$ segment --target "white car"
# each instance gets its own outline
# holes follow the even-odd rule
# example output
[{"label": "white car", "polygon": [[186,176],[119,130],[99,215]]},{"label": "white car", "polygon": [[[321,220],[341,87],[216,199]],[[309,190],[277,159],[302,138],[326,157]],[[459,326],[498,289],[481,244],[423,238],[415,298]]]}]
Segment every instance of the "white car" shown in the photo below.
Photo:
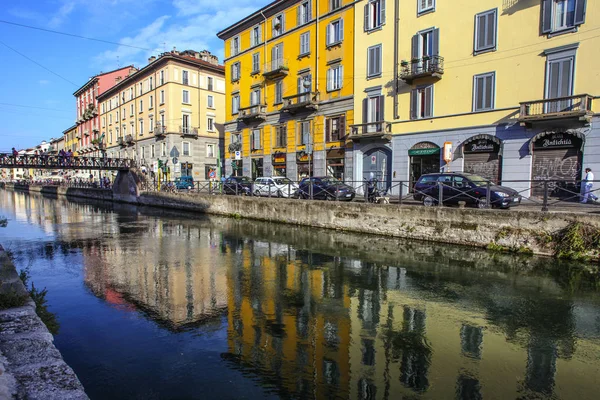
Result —
[{"label": "white car", "polygon": [[255,180],[253,188],[253,194],[257,196],[284,197],[289,198],[294,196],[298,189],[298,185],[285,177],[260,177]]}]

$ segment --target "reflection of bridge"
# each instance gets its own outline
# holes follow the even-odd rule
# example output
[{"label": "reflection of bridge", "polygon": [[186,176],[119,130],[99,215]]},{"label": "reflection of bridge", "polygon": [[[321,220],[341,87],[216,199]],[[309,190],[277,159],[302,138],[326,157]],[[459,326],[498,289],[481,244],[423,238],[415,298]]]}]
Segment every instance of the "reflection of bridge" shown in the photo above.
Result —
[{"label": "reflection of bridge", "polygon": [[80,169],[91,170],[128,170],[135,167],[135,161],[130,159],[95,157],[77,157],[37,155],[22,155],[15,157],[9,154],[0,154],[0,168],[21,168],[44,169],[65,169],[76,170]]}]

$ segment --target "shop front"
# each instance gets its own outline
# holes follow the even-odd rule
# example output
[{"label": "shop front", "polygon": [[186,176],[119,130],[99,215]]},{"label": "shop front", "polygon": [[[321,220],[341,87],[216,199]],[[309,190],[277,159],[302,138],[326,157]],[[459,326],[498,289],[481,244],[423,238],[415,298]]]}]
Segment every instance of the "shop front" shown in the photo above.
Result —
[{"label": "shop front", "polygon": [[272,158],[273,174],[275,176],[279,176],[286,177],[287,170],[286,165],[286,153],[279,152],[277,153],[272,154]]},{"label": "shop front", "polygon": [[[530,151],[532,155],[532,180],[537,181],[549,180],[550,196],[570,197],[579,192],[577,181],[581,177],[582,155],[582,150],[585,143],[585,136],[578,131],[569,131],[565,132],[541,132],[530,140]],[[532,185],[532,195],[543,197],[544,188],[540,185]]]},{"label": "shop front", "polygon": [[502,153],[502,142],[497,137],[490,135],[477,135],[463,141],[462,148],[464,164],[463,171],[467,173],[478,175],[497,184],[501,181]]},{"label": "shop front", "polygon": [[252,165],[252,179],[253,181],[257,179],[259,177],[263,177],[263,158],[262,156],[260,157],[253,158],[251,159]]},{"label": "shop front", "polygon": [[304,178],[308,177],[313,176],[314,172],[314,168],[311,156],[307,152],[301,151],[296,153],[296,157],[298,176],[298,182]]},{"label": "shop front", "polygon": [[344,167],[345,149],[339,148],[341,149],[331,149],[327,151],[326,156],[326,165],[327,175],[338,179],[344,181]]},{"label": "shop front", "polygon": [[410,160],[410,173],[409,171],[410,186],[411,190],[415,183],[422,174],[435,173],[440,172],[440,147],[433,143],[429,142],[419,142],[412,147],[408,152]]},{"label": "shop front", "polygon": [[243,161],[241,160],[235,160],[234,158],[231,162],[232,172],[231,176],[243,176]]}]

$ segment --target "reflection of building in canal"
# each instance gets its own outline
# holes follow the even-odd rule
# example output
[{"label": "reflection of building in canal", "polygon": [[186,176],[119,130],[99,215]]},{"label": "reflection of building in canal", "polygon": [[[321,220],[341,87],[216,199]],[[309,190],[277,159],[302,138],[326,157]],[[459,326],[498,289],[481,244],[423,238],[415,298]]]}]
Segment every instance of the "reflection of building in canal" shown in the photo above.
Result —
[{"label": "reflection of building in canal", "polygon": [[[94,293],[105,300],[122,298],[130,304],[147,313],[149,317],[173,329],[181,329],[204,321],[222,314],[226,307],[226,270],[211,253],[218,251],[218,239],[211,229],[198,226],[171,225],[157,220],[150,219],[140,222],[130,221],[128,231],[117,240],[104,242],[102,251],[87,251],[85,282]],[[138,239],[143,230],[144,241]]]},{"label": "reflection of building in canal", "polygon": [[[349,373],[350,317],[347,312],[350,301],[347,289],[343,285],[341,266],[338,258],[321,256],[316,260],[316,255],[294,250],[286,246],[269,243],[252,241],[243,243],[228,243],[223,250],[230,261],[230,270],[228,276],[229,297],[228,316],[229,326],[228,337],[229,353],[223,356],[234,361],[240,368],[255,373],[280,392],[300,398],[318,397],[327,398],[348,394]],[[312,263],[320,268],[311,268]]]}]

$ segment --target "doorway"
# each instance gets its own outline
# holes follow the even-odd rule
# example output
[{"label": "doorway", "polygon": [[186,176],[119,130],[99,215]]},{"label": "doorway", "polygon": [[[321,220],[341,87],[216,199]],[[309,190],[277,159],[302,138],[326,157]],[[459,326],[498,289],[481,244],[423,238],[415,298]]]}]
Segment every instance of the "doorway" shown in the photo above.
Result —
[{"label": "doorway", "polygon": [[363,180],[368,180],[376,178],[379,183],[380,189],[388,189],[391,185],[391,150],[384,148],[375,148],[363,154]]}]

